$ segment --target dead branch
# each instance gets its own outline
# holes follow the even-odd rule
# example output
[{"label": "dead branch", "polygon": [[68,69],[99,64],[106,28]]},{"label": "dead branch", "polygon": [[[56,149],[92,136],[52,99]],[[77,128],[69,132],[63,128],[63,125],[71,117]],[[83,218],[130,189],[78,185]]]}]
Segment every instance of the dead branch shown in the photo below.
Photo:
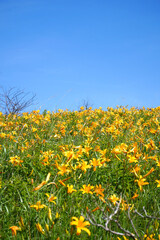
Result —
[{"label": "dead branch", "polygon": [[21,112],[27,108],[34,104],[35,99],[35,95],[29,96],[29,93],[26,93],[22,90],[17,89],[13,88],[9,88],[9,90],[4,90],[1,86],[0,101],[0,108],[4,114],[8,115],[9,114],[17,114]]}]

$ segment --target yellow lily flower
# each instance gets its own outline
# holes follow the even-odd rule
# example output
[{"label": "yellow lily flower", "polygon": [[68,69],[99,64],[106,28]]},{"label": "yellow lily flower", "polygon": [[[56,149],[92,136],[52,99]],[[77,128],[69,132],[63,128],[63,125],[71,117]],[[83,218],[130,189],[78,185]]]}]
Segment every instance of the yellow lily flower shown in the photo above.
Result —
[{"label": "yellow lily flower", "polygon": [[32,208],[35,208],[37,212],[40,208],[41,209],[47,207],[46,205],[42,204],[41,205],[41,201],[36,201],[38,202],[34,205],[29,206]]},{"label": "yellow lily flower", "polygon": [[91,234],[90,230],[86,228],[86,226],[90,226],[90,225],[89,221],[85,221],[84,223],[84,217],[82,216],[81,215],[79,220],[77,217],[72,217],[72,222],[69,224],[74,225],[75,225],[77,229],[77,235],[80,235],[81,231],[83,230],[87,232],[90,237]]},{"label": "yellow lily flower", "polygon": [[45,232],[42,227],[41,224],[37,223],[36,226],[37,229],[40,233],[45,234]]}]

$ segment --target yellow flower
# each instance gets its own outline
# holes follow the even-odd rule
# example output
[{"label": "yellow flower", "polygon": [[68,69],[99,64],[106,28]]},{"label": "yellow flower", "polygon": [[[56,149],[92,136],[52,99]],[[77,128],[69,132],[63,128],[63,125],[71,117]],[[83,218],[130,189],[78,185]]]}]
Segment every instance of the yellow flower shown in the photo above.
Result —
[{"label": "yellow flower", "polygon": [[42,183],[37,186],[37,187],[33,189],[33,191],[37,191],[38,190],[46,184],[46,181],[42,181]]},{"label": "yellow flower", "polygon": [[5,138],[6,134],[2,132],[1,131],[0,136],[1,138]]},{"label": "yellow flower", "polygon": [[146,240],[157,240],[154,238],[155,234],[148,235],[146,234],[145,233],[144,238]]},{"label": "yellow flower", "polygon": [[118,196],[117,198],[115,194],[114,194],[109,198],[108,198],[115,206],[116,202],[119,200]]},{"label": "yellow flower", "polygon": [[94,193],[90,190],[94,188],[94,186],[90,186],[90,184],[88,185],[83,185],[83,190],[81,187],[80,192],[81,190],[83,194],[88,193],[92,194]]},{"label": "yellow flower", "polygon": [[97,207],[93,209],[92,212],[94,212],[100,209],[101,208]]},{"label": "yellow flower", "polygon": [[32,132],[38,131],[37,130],[37,128],[32,127]]},{"label": "yellow flower", "polygon": [[128,156],[129,163],[135,163],[139,161],[133,156],[129,155],[128,155],[127,158]]},{"label": "yellow flower", "polygon": [[117,147],[113,148],[111,152],[115,154],[121,154],[122,151],[119,146],[115,146]]},{"label": "yellow flower", "polygon": [[[123,238],[124,240],[128,240],[124,235]],[[118,240],[121,240],[121,238],[117,237]]]},{"label": "yellow flower", "polygon": [[49,232],[49,226],[50,225],[46,224],[45,225],[47,232]]},{"label": "yellow flower", "polygon": [[65,187],[66,187],[65,183],[61,180],[59,180],[59,183]]},{"label": "yellow flower", "polygon": [[101,167],[102,165],[101,161],[100,160],[100,159],[93,158],[93,160],[91,160],[91,165],[95,168],[92,170],[96,171],[96,167],[98,166]]},{"label": "yellow flower", "polygon": [[74,151],[72,149],[71,151],[67,151],[63,152],[63,155],[67,157],[67,163],[70,159],[71,161],[75,156]]},{"label": "yellow flower", "polygon": [[44,166],[49,165],[49,157],[47,156],[41,161],[43,162],[41,162]]},{"label": "yellow flower", "polygon": [[104,197],[100,196],[99,195],[99,199],[105,203],[107,202],[105,201]]},{"label": "yellow flower", "polygon": [[130,208],[130,212],[134,207],[134,203],[133,205],[125,203],[126,201],[122,199],[121,204],[122,205],[121,208],[122,211],[126,211],[129,207]]},{"label": "yellow flower", "polygon": [[142,186],[144,185],[148,185],[150,183],[146,182],[145,183],[146,179],[144,178],[140,175],[139,179],[134,181],[137,182],[141,192],[143,190]]},{"label": "yellow flower", "polygon": [[91,234],[89,230],[89,229],[86,228],[86,226],[90,226],[90,223],[87,221],[84,222],[84,217],[82,216],[81,215],[79,220],[77,217],[72,217],[72,222],[69,224],[74,225],[75,225],[77,229],[77,235],[80,235],[82,230],[86,231],[90,237]]},{"label": "yellow flower", "polygon": [[55,204],[57,203],[53,200],[56,200],[58,198],[56,197],[51,194],[51,195],[50,197],[48,193],[44,194],[48,197],[48,201],[51,202],[53,202]]},{"label": "yellow flower", "polygon": [[38,190],[42,187],[49,181],[51,174],[52,173],[48,173],[48,174],[45,181],[42,181],[42,183],[40,183],[37,187],[33,189],[33,191],[37,191]]},{"label": "yellow flower", "polygon": [[69,169],[68,168],[68,164],[64,164],[60,165],[57,164],[57,167],[59,171],[58,174],[63,175],[66,173],[67,174],[72,171]]},{"label": "yellow flower", "polygon": [[104,196],[103,192],[104,190],[101,185],[100,183],[99,186],[97,184],[94,191],[95,194],[96,192],[96,196],[101,195],[103,198]]},{"label": "yellow flower", "polygon": [[160,187],[160,180],[154,180],[158,183],[157,187]]},{"label": "yellow flower", "polygon": [[160,160],[157,160],[156,162],[158,167],[160,167]]},{"label": "yellow flower", "polygon": [[155,169],[152,167],[149,172],[145,175],[142,177],[144,178],[151,174]]},{"label": "yellow flower", "polygon": [[89,146],[84,146],[84,148],[82,150],[83,153],[86,153],[87,156],[89,156],[89,152],[92,148]]},{"label": "yellow flower", "polygon": [[131,172],[132,172],[137,176],[138,176],[137,173],[141,170],[141,166],[135,165],[135,166]]},{"label": "yellow flower", "polygon": [[73,189],[73,185],[68,185],[67,183],[67,189],[68,187],[67,192],[68,194],[73,192],[77,190]]},{"label": "yellow flower", "polygon": [[[143,189],[142,187],[143,185],[147,185],[150,183],[146,182],[144,181],[146,181],[145,177],[146,177],[152,173],[155,169],[152,167],[148,173],[143,176],[140,175],[138,180],[135,180],[136,183],[137,181],[139,188],[140,186],[140,191],[144,190]],[[134,171],[133,171],[137,177],[138,177],[137,173]]]},{"label": "yellow flower", "polygon": [[77,167],[78,169],[79,167],[82,171],[86,172],[88,168],[91,168],[91,166],[87,164],[87,162],[83,160],[82,161]]},{"label": "yellow flower", "polygon": [[124,240],[129,240],[124,236],[123,236]]},{"label": "yellow flower", "polygon": [[10,157],[9,163],[10,162],[15,166],[20,165],[18,166],[22,166],[21,163],[22,162],[24,161],[20,160],[21,159],[17,156],[13,157]]},{"label": "yellow flower", "polygon": [[133,199],[133,200],[139,196],[136,191],[131,199]]},{"label": "yellow flower", "polygon": [[47,207],[46,205],[42,204],[41,205],[41,201],[36,201],[38,202],[34,205],[29,206],[32,208],[35,208],[37,212],[40,208],[41,209]]},{"label": "yellow flower", "polygon": [[54,221],[52,219],[51,208],[49,208],[48,211],[48,217],[53,224],[54,224]]},{"label": "yellow flower", "polygon": [[[108,149],[100,150],[102,149],[97,150],[100,152],[101,156],[101,158],[105,157],[107,150]],[[101,148],[99,146],[96,147]]]},{"label": "yellow flower", "polygon": [[36,226],[37,229],[40,233],[45,234],[45,232],[42,227],[41,224],[37,223]]},{"label": "yellow flower", "polygon": [[57,211],[56,214],[56,219],[60,218],[60,215]]},{"label": "yellow flower", "polygon": [[24,226],[24,224],[23,219],[24,218],[20,217],[19,225],[22,229]]},{"label": "yellow flower", "polygon": [[82,107],[81,105],[80,110],[84,110],[85,109],[83,105]]},{"label": "yellow flower", "polygon": [[12,236],[16,236],[17,232],[15,231],[20,230],[22,230],[17,226],[12,226],[8,229],[11,229],[12,233]]}]

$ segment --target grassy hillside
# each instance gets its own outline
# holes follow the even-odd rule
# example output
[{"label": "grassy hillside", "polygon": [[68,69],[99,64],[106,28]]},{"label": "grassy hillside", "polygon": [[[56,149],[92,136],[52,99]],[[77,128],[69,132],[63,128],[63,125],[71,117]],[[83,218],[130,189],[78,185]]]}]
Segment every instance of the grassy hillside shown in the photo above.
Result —
[{"label": "grassy hillside", "polygon": [[101,108],[93,110],[81,107],[80,111],[68,111],[58,110],[58,112],[45,112],[41,115],[38,110],[20,115],[4,115],[0,112],[0,239],[54,239],[58,240],[69,239],[160,239],[160,117],[160,107],[149,109],[142,109],[118,107],[117,109],[109,108],[104,112]]}]

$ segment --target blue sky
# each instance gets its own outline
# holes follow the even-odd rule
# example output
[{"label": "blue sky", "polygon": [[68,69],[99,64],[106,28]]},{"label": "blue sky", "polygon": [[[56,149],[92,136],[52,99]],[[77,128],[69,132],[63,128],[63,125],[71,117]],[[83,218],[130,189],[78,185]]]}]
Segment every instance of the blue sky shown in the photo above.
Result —
[{"label": "blue sky", "polygon": [[107,106],[114,107],[117,105],[141,107],[156,107],[160,105],[160,0],[154,0],[55,0],[0,0],[0,85],[6,89],[11,87],[15,87],[36,94],[36,105],[28,110],[37,109],[54,111],[60,108],[62,109],[77,110],[82,104],[84,100],[89,102],[95,108],[101,107],[105,110]]}]

